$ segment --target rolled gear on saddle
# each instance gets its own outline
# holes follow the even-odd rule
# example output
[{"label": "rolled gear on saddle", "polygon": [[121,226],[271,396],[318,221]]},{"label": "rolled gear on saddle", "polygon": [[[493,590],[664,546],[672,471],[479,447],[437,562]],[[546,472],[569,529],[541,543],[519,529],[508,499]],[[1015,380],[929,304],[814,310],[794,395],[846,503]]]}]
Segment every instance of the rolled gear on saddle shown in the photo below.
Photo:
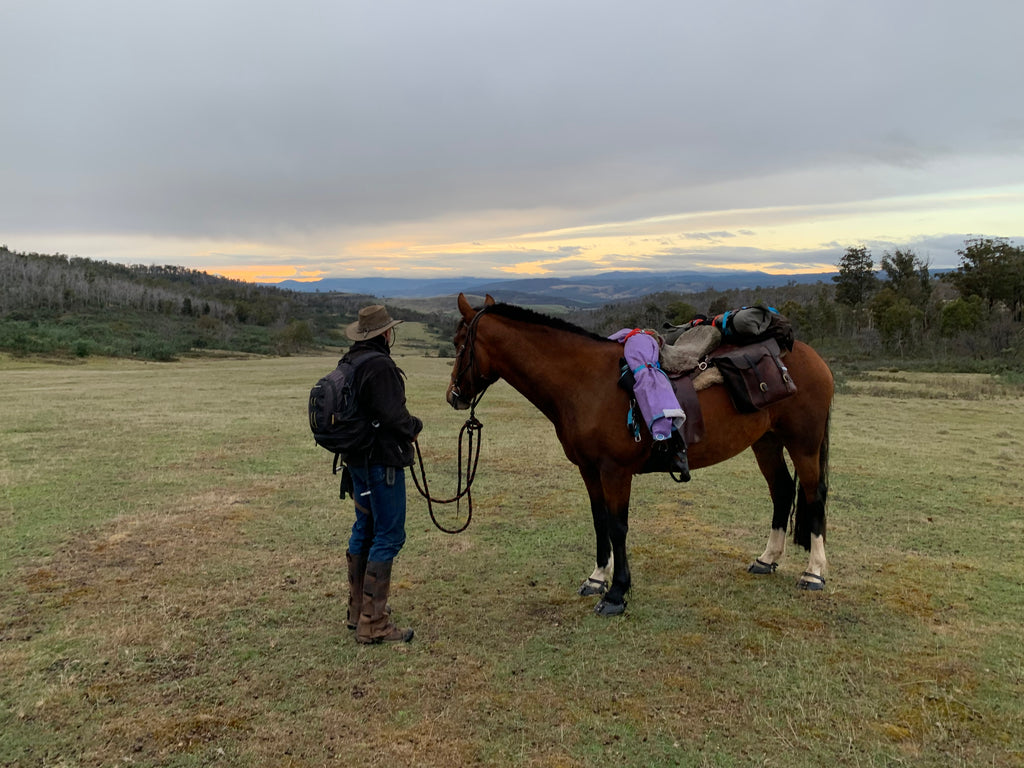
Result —
[{"label": "rolled gear on saddle", "polygon": [[655,442],[655,452],[668,452],[669,460],[662,470],[680,473],[684,479],[690,479],[682,428],[686,418],[667,375],[661,370],[659,359],[661,342],[656,333],[640,329],[623,329],[608,337],[623,344],[623,355],[633,375],[634,381],[633,394],[640,411]]}]

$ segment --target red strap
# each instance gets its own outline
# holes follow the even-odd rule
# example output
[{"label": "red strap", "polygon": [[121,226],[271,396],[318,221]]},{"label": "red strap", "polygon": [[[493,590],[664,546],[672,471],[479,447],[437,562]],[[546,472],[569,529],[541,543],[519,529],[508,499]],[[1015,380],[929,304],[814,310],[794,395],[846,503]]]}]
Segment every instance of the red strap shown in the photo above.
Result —
[{"label": "red strap", "polygon": [[623,339],[623,343],[630,338],[638,334],[653,335],[653,333],[649,331],[637,328],[635,328],[627,334]]}]

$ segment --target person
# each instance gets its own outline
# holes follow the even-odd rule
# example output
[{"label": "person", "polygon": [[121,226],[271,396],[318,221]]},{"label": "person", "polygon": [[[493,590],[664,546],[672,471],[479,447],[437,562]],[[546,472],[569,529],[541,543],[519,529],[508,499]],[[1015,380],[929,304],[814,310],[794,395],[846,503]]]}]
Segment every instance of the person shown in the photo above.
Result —
[{"label": "person", "polygon": [[393,561],[405,543],[406,495],[404,468],[412,465],[414,460],[413,444],[422,428],[422,421],[409,413],[406,404],[404,374],[389,355],[395,340],[395,327],[405,321],[392,319],[385,306],[377,304],[360,308],[357,321],[346,327],[346,336],[354,342],[345,356],[356,364],[353,384],[358,411],[369,421],[368,449],[348,453],[345,466],[351,476],[351,489],[355,504],[355,518],[346,553],[349,586],[348,625],[359,643],[409,642],[414,634],[412,629],[400,629],[391,620],[388,602]]}]

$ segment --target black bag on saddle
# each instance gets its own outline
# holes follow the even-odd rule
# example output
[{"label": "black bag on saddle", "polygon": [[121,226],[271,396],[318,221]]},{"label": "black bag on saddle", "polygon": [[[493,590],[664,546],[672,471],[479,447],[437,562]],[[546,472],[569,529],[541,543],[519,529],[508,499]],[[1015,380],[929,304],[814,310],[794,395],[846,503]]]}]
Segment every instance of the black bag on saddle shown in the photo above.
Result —
[{"label": "black bag on saddle", "polygon": [[793,350],[794,334],[790,321],[773,307],[758,305],[728,311],[715,317],[712,322],[722,333],[723,344],[746,345],[768,339],[775,339],[780,349]]},{"label": "black bag on saddle", "polygon": [[723,347],[711,354],[709,361],[717,367],[723,378],[724,384],[735,408],[741,413],[753,413],[797,393],[797,388],[780,357],[780,347],[773,337],[756,344],[740,347]]}]

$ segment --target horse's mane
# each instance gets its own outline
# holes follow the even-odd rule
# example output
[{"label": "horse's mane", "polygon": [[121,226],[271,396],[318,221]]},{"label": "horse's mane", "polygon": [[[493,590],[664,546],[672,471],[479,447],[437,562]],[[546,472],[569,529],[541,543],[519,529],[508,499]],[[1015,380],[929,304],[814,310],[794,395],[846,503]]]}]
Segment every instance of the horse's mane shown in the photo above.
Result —
[{"label": "horse's mane", "polygon": [[543,326],[583,336],[597,341],[610,341],[606,338],[564,320],[546,315],[524,307],[505,303],[496,303],[485,308],[488,314],[493,314],[515,321]]}]

